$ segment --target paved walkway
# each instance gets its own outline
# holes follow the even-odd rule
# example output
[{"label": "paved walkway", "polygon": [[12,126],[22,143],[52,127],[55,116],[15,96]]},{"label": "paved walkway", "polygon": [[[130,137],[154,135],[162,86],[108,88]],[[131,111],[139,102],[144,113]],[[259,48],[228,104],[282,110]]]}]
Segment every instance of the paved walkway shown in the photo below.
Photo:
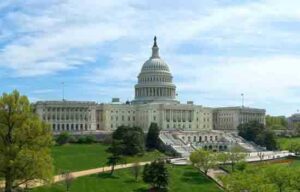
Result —
[{"label": "paved walkway", "polygon": [[220,169],[209,169],[207,175],[210,177],[217,183],[222,187],[223,187],[223,183],[222,182],[219,178],[219,176],[228,174],[224,171]]},{"label": "paved walkway", "polygon": [[[100,173],[108,172],[111,170],[111,166],[104,166],[106,167],[102,167],[91,169],[80,171],[72,172],[70,173],[73,178],[75,178],[90,175]],[[27,185],[28,188],[32,188],[44,185],[45,183],[38,180],[33,180],[35,181],[30,181]],[[117,165],[115,166],[115,170],[133,167],[136,164],[134,163],[131,163],[127,164],[123,164]],[[53,179],[53,183],[59,182],[64,180],[65,179],[63,175],[55,175]],[[148,162],[139,162],[139,165],[142,166],[148,163],[151,163],[151,161],[146,161]],[[0,181],[0,188],[4,188],[5,183],[3,182],[5,181]],[[26,187],[25,183],[24,185],[21,185],[21,187]]]}]

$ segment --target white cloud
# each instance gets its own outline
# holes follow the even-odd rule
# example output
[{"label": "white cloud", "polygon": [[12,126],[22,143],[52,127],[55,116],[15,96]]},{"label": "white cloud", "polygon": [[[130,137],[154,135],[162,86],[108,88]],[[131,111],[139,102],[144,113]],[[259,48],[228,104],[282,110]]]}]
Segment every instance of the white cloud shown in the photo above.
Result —
[{"label": "white cloud", "polygon": [[[108,91],[115,85],[122,86],[122,90],[128,95],[130,89],[133,93],[133,85],[144,61],[150,56],[150,48],[153,35],[158,35],[162,56],[170,65],[180,92],[197,99],[194,95],[201,94],[204,98],[226,100],[232,105],[241,92],[245,92],[250,103],[266,102],[270,100],[288,100],[295,103],[299,99],[294,90],[298,88],[300,80],[297,75],[299,60],[298,54],[300,39],[300,28],[292,30],[281,27],[282,23],[286,25],[299,25],[300,17],[299,9],[300,4],[299,0],[271,0],[235,2],[228,4],[223,1],[212,1],[198,0],[187,2],[166,1],[116,0],[107,1],[85,0],[60,1],[54,0],[44,2],[33,0],[21,3],[19,9],[7,10],[14,2],[0,4],[6,11],[0,21],[1,30],[0,37],[0,66],[10,69],[16,76],[35,76],[55,73],[72,69],[76,69],[80,66],[97,63],[97,67],[78,74],[84,82],[99,86],[103,86],[101,91]],[[98,63],[100,58],[109,58],[103,63]]]}]

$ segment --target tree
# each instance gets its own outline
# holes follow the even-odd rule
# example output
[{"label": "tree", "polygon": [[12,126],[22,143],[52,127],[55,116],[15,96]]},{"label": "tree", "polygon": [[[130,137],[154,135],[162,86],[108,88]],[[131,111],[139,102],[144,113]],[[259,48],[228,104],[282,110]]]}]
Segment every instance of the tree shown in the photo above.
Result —
[{"label": "tree", "polygon": [[252,169],[248,169],[241,171],[237,171],[230,174],[225,175],[221,177],[221,180],[223,184],[225,191],[232,192],[249,192],[253,191],[262,192],[277,192],[277,189],[271,184],[266,182],[264,176],[260,170],[261,169],[255,168],[250,168]]},{"label": "tree", "polygon": [[5,93],[0,97],[0,175],[4,177],[5,181],[5,192],[10,192],[14,189],[30,180],[37,179],[46,181],[50,181],[52,177],[53,166],[52,165],[52,159],[50,153],[50,148],[53,143],[50,127],[39,119],[36,114],[34,114],[27,97],[21,95],[16,90],[9,94]]},{"label": "tree", "polygon": [[229,154],[226,152],[219,152],[217,155],[217,160],[223,164],[223,165],[227,163],[229,160]]},{"label": "tree", "polygon": [[65,183],[66,187],[66,191],[69,192],[71,185],[74,179],[74,178],[70,171],[66,171],[62,173],[62,177]]},{"label": "tree", "polygon": [[197,150],[192,152],[190,156],[190,160],[194,166],[200,169],[202,169],[205,174],[206,176],[208,171],[208,170],[215,167],[217,163],[216,161],[217,159],[216,155],[213,152],[201,149],[199,149]]},{"label": "tree", "polygon": [[110,154],[111,152],[111,156],[108,157],[108,159],[107,164],[111,166],[111,174],[112,176],[114,171],[115,165],[119,162],[121,162],[123,158],[122,157],[122,153],[124,149],[124,146],[120,140],[114,140],[111,145],[107,150]]},{"label": "tree", "polygon": [[122,155],[130,155],[143,154],[145,150],[144,133],[142,129],[138,127],[133,127],[119,126],[113,133],[112,139],[120,141],[123,144]]},{"label": "tree", "polygon": [[165,162],[160,160],[161,161],[155,161],[150,164],[146,164],[144,167],[143,176],[143,181],[146,183],[150,184],[153,190],[157,192],[164,192],[168,191],[168,187],[167,189],[169,177],[167,167],[165,166]]},{"label": "tree", "polygon": [[229,155],[229,159],[231,166],[232,172],[234,171],[234,167],[236,163],[240,162],[245,159],[246,155],[245,152],[244,154],[240,147],[234,147],[232,148],[231,148],[228,154]]},{"label": "tree", "polygon": [[300,179],[300,170],[298,169],[299,170],[294,170],[292,173],[291,177],[291,181],[290,185],[291,183],[291,188],[295,190],[296,191],[300,191],[300,181],[299,183]]},{"label": "tree", "polygon": [[282,116],[274,116],[266,115],[266,127],[273,130],[282,130],[287,129],[288,125],[288,121],[287,121],[286,117]]},{"label": "tree", "polygon": [[141,169],[141,165],[137,162],[135,162],[132,167],[132,172],[135,178],[135,181],[139,180],[138,179],[138,177],[140,173]]},{"label": "tree", "polygon": [[256,138],[264,129],[264,125],[260,123],[257,121],[249,121],[251,122],[244,123],[239,125],[238,127],[239,135],[245,139],[250,141],[254,141],[254,143]]},{"label": "tree", "polygon": [[69,143],[70,139],[71,141],[71,136],[69,132],[63,132],[61,133],[60,133],[58,137],[56,139],[56,143],[59,145],[63,145],[67,143]]},{"label": "tree", "polygon": [[297,141],[291,141],[288,147],[288,150],[295,153],[296,155],[300,154],[300,143]]},{"label": "tree", "polygon": [[266,166],[248,166],[245,170],[241,171],[237,171],[227,175],[221,177],[225,191],[235,192],[248,191],[271,192],[295,191],[299,191],[300,187],[299,183],[300,175],[300,171],[284,165],[270,165]]},{"label": "tree", "polygon": [[265,136],[265,140],[264,145],[265,146],[267,150],[276,150],[278,148],[277,139],[277,138],[273,131],[267,130],[264,131]]},{"label": "tree", "polygon": [[267,148],[269,150],[273,150],[277,149],[276,135],[269,129],[265,129],[263,124],[260,123],[256,121],[251,121],[246,123],[238,125],[238,127],[239,135],[245,139],[249,141],[252,141],[261,146],[263,146]]},{"label": "tree", "polygon": [[158,127],[157,123],[151,123],[150,127],[148,131],[146,141],[146,145],[147,149],[151,150],[154,149],[159,149],[159,141],[160,143],[159,137],[160,129]]},{"label": "tree", "polygon": [[264,160],[265,154],[262,152],[258,152],[257,155],[259,157],[260,161]]},{"label": "tree", "polygon": [[285,191],[284,189],[289,187],[292,178],[291,176],[292,170],[291,170],[288,168],[281,165],[274,165],[271,167],[266,168],[266,179],[271,183],[272,183],[278,188],[279,192]]},{"label": "tree", "polygon": [[111,165],[111,170],[110,174],[113,175],[115,166],[118,162],[120,162],[122,158],[120,157],[122,156],[116,155],[112,155],[108,157],[108,159],[107,163],[110,167]]}]

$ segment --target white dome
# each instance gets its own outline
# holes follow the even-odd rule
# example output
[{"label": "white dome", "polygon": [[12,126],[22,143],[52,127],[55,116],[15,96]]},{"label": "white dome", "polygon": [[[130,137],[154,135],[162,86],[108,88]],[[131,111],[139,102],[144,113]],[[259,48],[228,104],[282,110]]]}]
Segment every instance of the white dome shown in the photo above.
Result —
[{"label": "white dome", "polygon": [[135,98],[134,103],[144,103],[155,102],[164,103],[169,102],[173,103],[178,101],[175,100],[176,94],[176,86],[172,82],[173,78],[171,74],[168,66],[159,56],[159,49],[156,42],[156,36],[154,39],[154,44],[152,48],[152,55],[143,65],[140,73],[138,76],[138,82],[135,86]]},{"label": "white dome", "polygon": [[161,71],[170,72],[168,65],[161,59],[159,58],[152,58],[152,57],[144,63],[142,68],[141,73],[145,72],[154,71]]}]

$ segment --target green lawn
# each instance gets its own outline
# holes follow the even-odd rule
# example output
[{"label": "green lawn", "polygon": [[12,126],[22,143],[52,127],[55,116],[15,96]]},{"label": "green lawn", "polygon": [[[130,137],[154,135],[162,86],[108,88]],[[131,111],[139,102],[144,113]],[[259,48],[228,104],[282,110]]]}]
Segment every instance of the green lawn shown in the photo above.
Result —
[{"label": "green lawn", "polygon": [[279,146],[281,150],[287,150],[289,148],[290,144],[290,143],[295,141],[300,143],[300,137],[294,137],[290,138],[284,137],[279,137],[278,140]]},{"label": "green lawn", "polygon": [[[53,147],[52,151],[52,155],[54,160],[55,172],[58,173],[62,170],[76,171],[94,168],[104,166],[106,166],[107,158],[109,155],[106,150],[108,146],[101,144],[68,144],[66,145]],[[156,159],[165,155],[157,151],[148,152],[143,156],[128,157],[124,160],[128,163],[138,161],[147,161]]]},{"label": "green lawn", "polygon": [[300,159],[296,159],[298,160],[292,161],[294,162],[289,165],[292,166],[294,168],[300,169]]},{"label": "green lawn", "polygon": [[[130,169],[125,169],[116,171],[113,177],[106,173],[98,175],[94,175],[78,178],[74,181],[71,187],[71,192],[84,192],[82,191],[91,192],[147,192],[148,185],[142,182],[140,177],[138,182],[135,181]],[[169,166],[168,168],[170,176],[169,192],[181,192],[185,191],[192,192],[222,192],[216,185],[216,184],[209,180],[197,171],[197,170],[190,166],[177,166],[173,167]],[[49,187],[42,187],[31,190],[34,192],[62,192],[66,190],[62,182]]]}]

